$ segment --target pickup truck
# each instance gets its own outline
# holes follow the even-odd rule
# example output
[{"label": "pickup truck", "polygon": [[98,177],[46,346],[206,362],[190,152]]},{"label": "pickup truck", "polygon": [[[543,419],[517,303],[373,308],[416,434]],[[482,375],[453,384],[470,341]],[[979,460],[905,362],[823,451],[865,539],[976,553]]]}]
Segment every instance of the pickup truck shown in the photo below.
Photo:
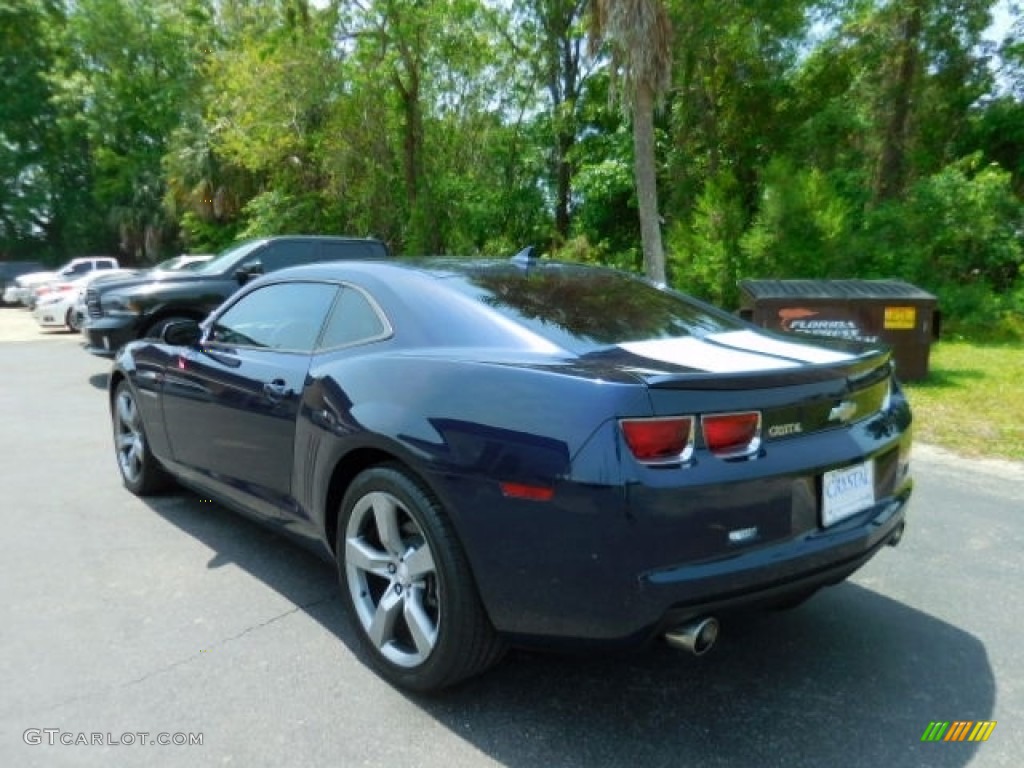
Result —
[{"label": "pickup truck", "polygon": [[125,344],[136,339],[160,336],[166,324],[183,319],[202,320],[250,278],[287,267],[316,262],[344,259],[385,259],[391,257],[387,246],[377,239],[307,235],[270,237],[244,241],[225,250],[197,269],[186,271],[99,281],[89,286],[86,293],[87,316],[82,331],[87,340],[86,350],[101,356],[112,356]]}]

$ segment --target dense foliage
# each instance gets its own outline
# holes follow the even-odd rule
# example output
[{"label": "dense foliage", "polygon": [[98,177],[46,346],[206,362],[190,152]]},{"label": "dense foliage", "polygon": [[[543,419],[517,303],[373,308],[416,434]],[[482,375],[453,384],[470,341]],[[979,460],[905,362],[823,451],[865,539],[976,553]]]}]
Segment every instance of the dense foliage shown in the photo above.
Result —
[{"label": "dense foliage", "polygon": [[[399,253],[509,254],[529,243],[566,258],[650,270],[652,236],[663,242],[669,282],[730,307],[742,277],[899,277],[939,293],[946,315],[959,330],[1020,338],[1024,324],[1024,23],[1010,0],[493,0],[0,0],[0,257],[57,259],[97,250],[145,263],[182,250],[211,251],[243,236],[295,231],[381,236]],[[998,41],[985,31],[1006,13]]]}]

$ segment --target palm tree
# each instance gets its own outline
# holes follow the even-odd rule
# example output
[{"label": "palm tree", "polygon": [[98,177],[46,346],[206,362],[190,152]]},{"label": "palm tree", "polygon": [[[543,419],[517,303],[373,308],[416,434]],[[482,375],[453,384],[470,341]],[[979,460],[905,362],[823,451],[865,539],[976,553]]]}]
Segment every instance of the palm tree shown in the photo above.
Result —
[{"label": "palm tree", "polygon": [[657,199],[654,126],[654,109],[671,84],[671,25],[662,0],[590,0],[590,42],[595,52],[602,42],[609,46],[613,70],[618,76],[623,104],[632,115],[634,147],[634,163],[645,271],[650,280],[666,282],[665,261]]}]

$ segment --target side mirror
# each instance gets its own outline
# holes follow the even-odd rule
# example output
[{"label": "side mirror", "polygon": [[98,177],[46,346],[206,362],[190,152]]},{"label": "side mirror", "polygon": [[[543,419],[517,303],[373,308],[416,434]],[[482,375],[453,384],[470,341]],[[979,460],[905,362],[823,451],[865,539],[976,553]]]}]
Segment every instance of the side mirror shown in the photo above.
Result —
[{"label": "side mirror", "polygon": [[235,277],[239,285],[244,285],[251,279],[256,276],[263,274],[263,264],[259,261],[252,261],[241,265],[235,272]]},{"label": "side mirror", "polygon": [[182,320],[169,323],[164,327],[161,336],[161,340],[166,344],[174,346],[194,346],[199,343],[202,336],[202,330],[199,324],[193,320]]}]

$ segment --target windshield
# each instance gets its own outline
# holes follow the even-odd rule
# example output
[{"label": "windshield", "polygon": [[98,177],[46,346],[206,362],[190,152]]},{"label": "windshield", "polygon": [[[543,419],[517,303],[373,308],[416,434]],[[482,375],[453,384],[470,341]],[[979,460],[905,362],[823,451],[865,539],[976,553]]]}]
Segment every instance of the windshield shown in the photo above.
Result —
[{"label": "windshield", "polygon": [[209,275],[227,273],[237,268],[247,256],[265,243],[264,239],[258,239],[243,242],[224,251],[192,272]]},{"label": "windshield", "polygon": [[172,271],[178,269],[183,261],[183,257],[177,256],[178,257],[173,257],[156,264],[153,269],[157,271]]},{"label": "windshield", "polygon": [[579,268],[566,265],[547,265],[537,269],[504,268],[475,270],[450,278],[452,285],[468,296],[564,349],[583,354],[613,345],[652,339],[697,336],[747,328],[742,321],[715,308],[670,290],[661,289],[644,280],[612,270]]}]

